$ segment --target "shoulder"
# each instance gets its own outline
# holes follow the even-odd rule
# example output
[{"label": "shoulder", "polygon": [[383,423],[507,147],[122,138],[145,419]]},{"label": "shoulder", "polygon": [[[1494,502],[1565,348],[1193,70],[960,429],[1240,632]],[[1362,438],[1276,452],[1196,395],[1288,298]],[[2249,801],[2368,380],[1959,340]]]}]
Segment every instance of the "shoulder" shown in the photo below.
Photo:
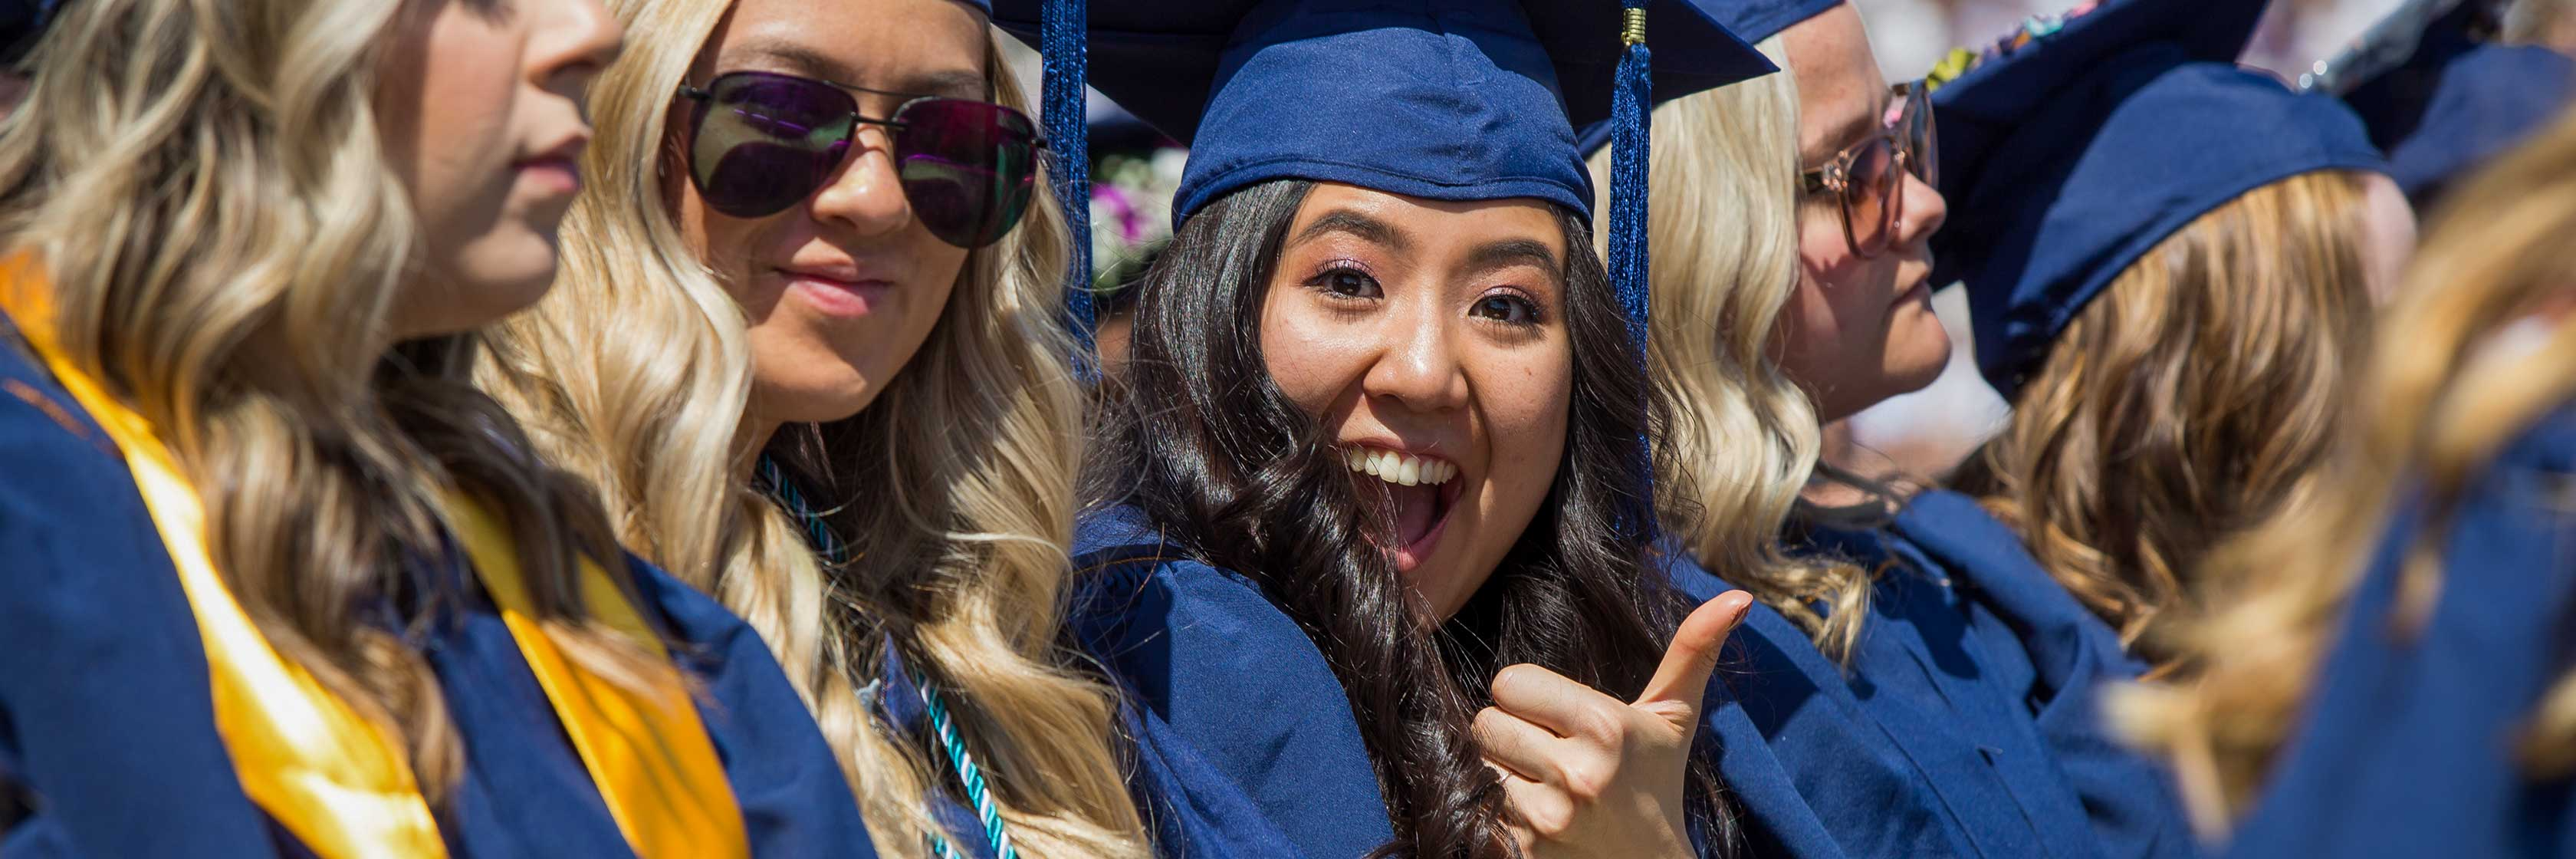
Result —
[{"label": "shoulder", "polygon": [[[1199,561],[1149,527],[1130,509],[1122,509],[1086,519],[1078,530],[1074,559],[1076,597],[1070,620],[1087,645],[1111,651],[1152,644],[1156,637],[1219,638],[1254,651],[1321,656],[1296,622],[1248,576]],[[1104,658],[1119,657],[1117,652],[1102,652]]]}]

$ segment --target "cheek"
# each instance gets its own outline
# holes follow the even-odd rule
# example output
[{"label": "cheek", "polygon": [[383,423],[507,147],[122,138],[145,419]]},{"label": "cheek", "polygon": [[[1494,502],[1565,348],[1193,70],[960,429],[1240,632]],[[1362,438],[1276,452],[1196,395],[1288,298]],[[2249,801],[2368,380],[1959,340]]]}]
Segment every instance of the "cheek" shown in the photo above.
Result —
[{"label": "cheek", "polygon": [[434,230],[447,220],[491,215],[491,198],[506,196],[516,176],[511,167],[519,146],[513,135],[513,112],[517,109],[520,84],[516,51],[475,44],[480,40],[516,41],[486,32],[459,32],[456,26],[442,26],[426,47],[413,109],[396,133],[408,138],[399,159],[410,162],[402,168],[427,224]]},{"label": "cheek", "polygon": [[1470,362],[1470,378],[1490,441],[1493,476],[1511,498],[1533,504],[1550,486],[1565,449],[1573,390],[1573,362],[1571,352],[1559,339],[1556,346],[1529,356]]},{"label": "cheek", "polygon": [[1285,286],[1273,289],[1265,300],[1260,322],[1259,341],[1267,370],[1284,395],[1310,413],[1325,415],[1341,392],[1355,385],[1363,339],[1351,326],[1335,325],[1308,298]]}]

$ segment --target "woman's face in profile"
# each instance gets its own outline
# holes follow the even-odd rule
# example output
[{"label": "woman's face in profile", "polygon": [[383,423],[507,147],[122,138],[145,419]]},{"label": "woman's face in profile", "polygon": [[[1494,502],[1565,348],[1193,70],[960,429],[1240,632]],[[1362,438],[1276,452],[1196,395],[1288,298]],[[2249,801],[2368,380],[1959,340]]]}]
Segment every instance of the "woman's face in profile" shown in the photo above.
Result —
[{"label": "woman's face in profile", "polygon": [[1273,379],[1286,395],[1320,419],[1364,492],[1386,492],[1396,545],[1385,547],[1405,582],[1436,618],[1454,614],[1491,575],[1545,502],[1564,454],[1575,364],[1564,314],[1566,239],[1555,210],[1535,199],[1457,203],[1419,199],[1322,182],[1309,191],[1289,226],[1263,302],[1259,341]]},{"label": "woman's face in profile", "polygon": [[375,107],[387,159],[412,199],[421,235],[421,277],[414,280],[395,315],[398,338],[474,329],[532,305],[552,284],[558,260],[557,231],[582,183],[577,162],[592,133],[585,117],[585,90],[621,49],[623,29],[598,0],[413,0],[397,15],[378,80]]}]

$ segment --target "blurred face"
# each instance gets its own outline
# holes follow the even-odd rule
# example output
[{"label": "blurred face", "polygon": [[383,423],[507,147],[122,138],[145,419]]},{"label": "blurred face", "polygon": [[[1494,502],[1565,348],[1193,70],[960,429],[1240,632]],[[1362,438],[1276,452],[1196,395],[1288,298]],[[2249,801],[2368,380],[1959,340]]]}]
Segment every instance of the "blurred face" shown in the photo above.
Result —
[{"label": "blurred face", "polygon": [[[836,421],[862,411],[918,351],[936,325],[967,262],[968,251],[939,240],[916,218],[899,180],[885,127],[863,123],[836,173],[802,202],[777,214],[749,219],[730,217],[709,207],[680,165],[668,170],[668,192],[685,238],[746,311],[755,376],[751,421],[764,432],[782,423]],[[851,87],[862,115],[884,119],[918,95],[988,101],[986,24],[977,10],[953,0],[739,0],[712,37],[689,81],[699,86],[728,71],[763,71],[824,80]],[[676,100],[674,134],[686,133],[688,101]]]},{"label": "blurred face", "polygon": [[1291,223],[1264,301],[1259,339],[1271,374],[1284,393],[1321,420],[1365,492],[1388,492],[1396,545],[1386,547],[1404,580],[1435,618],[1453,615],[1492,573],[1544,502],[1563,456],[1574,370],[1564,311],[1565,238],[1557,217],[1545,203],[1528,200],[1454,203],[1420,200],[1342,185],[1317,184]]},{"label": "blurred face", "polygon": [[[1930,307],[1930,238],[1946,215],[1941,194],[1908,173],[1899,184],[1901,216],[1884,252],[1868,257],[1853,250],[1834,194],[1805,195],[1799,217],[1800,285],[1779,320],[1774,349],[1785,372],[1815,399],[1821,420],[1833,421],[1894,395],[1919,389],[1936,379],[1947,360],[1951,343]],[[1844,151],[1886,128],[1891,98],[1875,62],[1858,12],[1847,2],[1789,28],[1782,34],[1800,100],[1799,151],[1802,171],[1822,170]]]},{"label": "blurred face", "polygon": [[2395,182],[2387,176],[2374,173],[2364,179],[2364,225],[2367,232],[2365,251],[2369,291],[2375,304],[2385,304],[2399,288],[2405,266],[2409,263],[2417,242],[2417,224],[2411,205]]},{"label": "blurred face", "polygon": [[396,21],[376,95],[377,114],[389,161],[417,209],[425,250],[424,275],[413,283],[396,313],[396,336],[405,338],[472,329],[535,303],[554,280],[558,227],[581,183],[576,161],[591,134],[584,116],[584,92],[590,80],[618,53],[623,31],[597,0],[413,0]]}]

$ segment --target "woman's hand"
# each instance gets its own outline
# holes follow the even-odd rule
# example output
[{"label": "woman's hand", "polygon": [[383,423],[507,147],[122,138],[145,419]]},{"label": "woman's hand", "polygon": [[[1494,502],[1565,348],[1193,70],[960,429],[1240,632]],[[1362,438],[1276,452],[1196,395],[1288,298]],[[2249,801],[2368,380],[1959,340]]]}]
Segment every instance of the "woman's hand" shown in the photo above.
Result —
[{"label": "woman's hand", "polygon": [[1516,819],[1511,823],[1525,857],[1669,857],[1694,855],[1684,819],[1682,795],[1689,755],[1704,696],[1724,640],[1744,617],[1752,598],[1742,591],[1729,591],[1702,605],[1682,623],[1657,671],[1636,701],[1626,703],[1536,665],[1516,664],[1497,673],[1490,687],[1496,706],[1481,710],[1472,726],[1487,763],[1498,771]]}]

